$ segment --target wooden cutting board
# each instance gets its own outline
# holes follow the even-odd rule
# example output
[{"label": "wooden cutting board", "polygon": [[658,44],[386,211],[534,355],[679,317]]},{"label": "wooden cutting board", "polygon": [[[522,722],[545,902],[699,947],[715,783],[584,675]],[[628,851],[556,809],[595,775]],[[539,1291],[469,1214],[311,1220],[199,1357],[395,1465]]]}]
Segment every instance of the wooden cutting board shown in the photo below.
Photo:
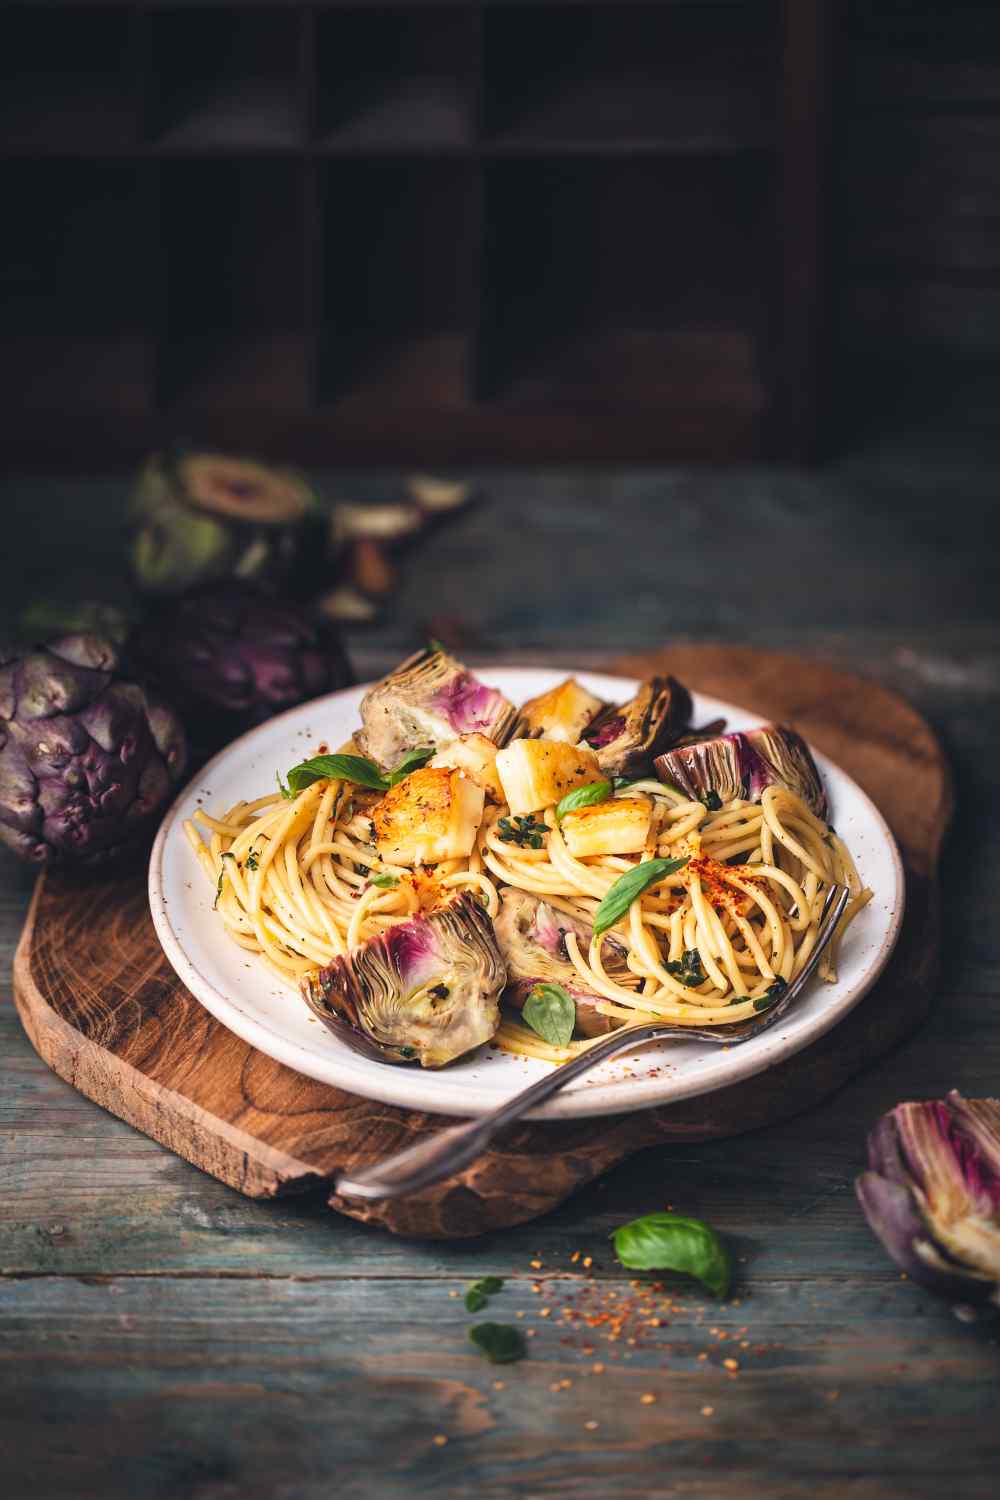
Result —
[{"label": "wooden cutting board", "polygon": [[[937,968],[940,932],[936,863],[951,807],[950,776],[940,747],[929,727],[904,701],[874,684],[798,658],[739,647],[680,645],[619,660],[614,669],[636,677],[669,670],[694,688],[792,724],[854,777],[881,808],[901,845],[907,876],[907,910],[897,951],[879,984],[838,1027],[805,1051],[761,1075],[705,1097],[627,1116],[558,1123],[527,1123],[513,1129],[499,1146],[454,1178],[406,1201],[361,1206],[330,1196],[330,1206],[340,1212],[412,1236],[463,1237],[513,1225],[547,1212],[579,1187],[641,1147],[732,1135],[791,1116],[816,1104],[917,1027],[928,1011]],[[179,984],[160,949],[148,914],[144,872],[84,884],[51,874],[40,877],[15,961],[14,993],[25,1030],[42,1059],[81,1092],[194,1164],[251,1197],[265,1198],[319,1187],[343,1167],[358,1168],[440,1127],[440,1118],[370,1102],[301,1076],[252,1048],[224,1028]]]}]

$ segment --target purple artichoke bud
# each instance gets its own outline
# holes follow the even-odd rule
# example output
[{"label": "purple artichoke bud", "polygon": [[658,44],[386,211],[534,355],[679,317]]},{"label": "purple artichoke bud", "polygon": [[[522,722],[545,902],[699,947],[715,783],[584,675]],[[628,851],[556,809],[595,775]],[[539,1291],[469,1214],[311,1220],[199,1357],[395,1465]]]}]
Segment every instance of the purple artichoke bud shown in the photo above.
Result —
[{"label": "purple artichoke bud", "polygon": [[424,1067],[440,1067],[491,1039],[499,1024],[499,996],[507,975],[488,915],[472,895],[465,893],[445,907],[396,925],[303,980],[302,993],[307,1004],[332,1032],[353,1047],[389,1062],[419,1061]]},{"label": "purple artichoke bud", "polygon": [[870,1225],[894,1261],[916,1281],[930,1289],[964,1301],[990,1300],[1000,1306],[1000,1099],[967,1100],[953,1090],[945,1100],[903,1103],[882,1118],[868,1137],[868,1170],[856,1180],[856,1193]]},{"label": "purple artichoke bud", "polygon": [[514,707],[499,690],[486,686],[444,650],[427,650],[409,658],[368,692],[361,704],[362,731],[354,737],[362,751],[388,770],[396,767],[407,752],[433,745],[437,750],[464,734],[479,733],[497,745],[506,744],[517,715]]},{"label": "purple artichoke bud", "polygon": [[139,673],[183,711],[199,755],[211,753],[237,734],[287,708],[350,683],[351,674],[341,643],[332,626],[298,605],[275,599],[245,584],[228,583],[195,591],[164,606],[133,638],[129,651]]},{"label": "purple artichoke bud", "polygon": [[818,817],[826,819],[828,809],[826,796],[819,773],[806,742],[793,730],[780,726],[765,726],[759,729],[734,733],[679,746],[656,757],[655,764],[657,774],[664,781],[673,783],[694,800],[704,801],[714,795],[723,803],[735,799],[758,801],[769,785],[780,785],[798,794]]},{"label": "purple artichoke bud", "polygon": [[652,759],[664,745],[672,743],[689,725],[693,703],[688,690],[673,677],[653,677],[643,684],[634,698],[619,708],[610,707],[593,720],[582,738],[596,751],[599,766],[606,776],[632,776],[648,770]]},{"label": "purple artichoke bud", "polygon": [[35,650],[0,652],[0,840],[22,857],[39,864],[96,865],[137,850],[151,832],[187,762],[183,727],[167,705],[151,702],[139,686],[120,677],[116,647],[96,635],[74,635]]}]

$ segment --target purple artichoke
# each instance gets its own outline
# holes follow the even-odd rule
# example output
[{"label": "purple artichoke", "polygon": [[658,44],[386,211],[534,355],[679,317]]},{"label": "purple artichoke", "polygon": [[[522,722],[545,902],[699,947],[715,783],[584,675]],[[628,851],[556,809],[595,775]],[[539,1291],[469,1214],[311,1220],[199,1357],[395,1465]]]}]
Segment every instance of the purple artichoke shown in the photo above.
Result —
[{"label": "purple artichoke", "polygon": [[173,711],[135,683],[121,678],[117,648],[101,636],[76,633],[34,650],[0,649],[0,840],[22,857],[39,864],[92,865],[108,862],[139,847],[150,834],[186,764],[186,744],[182,726]]},{"label": "purple artichoke", "polygon": [[954,1090],[943,1100],[902,1103],[880,1119],[868,1138],[868,1170],[856,1180],[857,1195],[871,1227],[895,1262],[916,1281],[942,1294],[970,1301],[987,1299],[1000,1306],[1000,1099],[967,1100]]},{"label": "purple artichoke", "polygon": [[167,605],[133,636],[129,652],[138,672],[182,710],[198,755],[210,754],[234,736],[290,707],[351,682],[351,674],[344,650],[332,626],[297,605],[272,598],[247,585],[227,583],[194,591]]}]

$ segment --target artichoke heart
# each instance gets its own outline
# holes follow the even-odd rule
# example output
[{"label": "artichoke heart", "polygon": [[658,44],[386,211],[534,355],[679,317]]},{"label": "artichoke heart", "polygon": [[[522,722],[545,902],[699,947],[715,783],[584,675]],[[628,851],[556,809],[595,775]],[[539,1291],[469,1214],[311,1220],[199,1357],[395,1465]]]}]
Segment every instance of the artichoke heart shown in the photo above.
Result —
[{"label": "artichoke heart", "polygon": [[373,1048],[382,1060],[395,1063],[418,1062],[425,1067],[441,1067],[492,1039],[500,1022],[499,996],[506,980],[506,968],[488,915],[473,896],[466,892],[445,907],[399,924],[314,973],[304,976],[301,994],[310,1008],[335,1035],[366,1052]]},{"label": "artichoke heart", "polygon": [[757,729],[723,735],[697,743],[676,747],[658,756],[655,762],[657,776],[678,786],[694,800],[704,800],[714,792],[723,803],[735,799],[758,801],[767,786],[779,785],[801,796],[817,817],[825,820],[828,813],[827,799],[820,775],[806,742],[794,731],[786,727],[770,725]]},{"label": "artichoke heart", "polygon": [[522,707],[514,730],[514,738],[545,738],[576,745],[587,727],[601,711],[604,706],[601,700],[587,690],[574,678],[570,677],[552,689],[525,702]]},{"label": "artichoke heart", "polygon": [[[501,909],[494,923],[496,939],[506,964],[509,982],[504,997],[520,1010],[532,989],[539,983],[559,983],[576,1004],[576,1032],[587,1037],[599,1036],[615,1029],[617,1022],[597,1009],[602,996],[587,989],[569,957],[565,942],[566,933],[575,933],[583,955],[589,951],[592,933],[587,925],[550,906],[537,896],[509,887],[503,893]],[[601,953],[605,971],[617,983],[632,987],[638,983],[627,967],[625,952],[614,938],[605,938]]]},{"label": "artichoke heart", "polygon": [[408,659],[368,692],[359,707],[363,726],[356,738],[363,753],[387,769],[394,769],[408,751],[432,745],[438,750],[463,735],[481,734],[497,746],[505,743],[510,734],[517,711],[500,691],[486,686],[456,660],[442,650],[426,650]]},{"label": "artichoke heart", "polygon": [[692,701],[688,690],[673,677],[652,677],[641,686],[634,698],[620,707],[609,706],[587,729],[584,739],[595,750],[601,770],[605,775],[628,776],[647,771],[654,756],[684,732],[691,720]]}]

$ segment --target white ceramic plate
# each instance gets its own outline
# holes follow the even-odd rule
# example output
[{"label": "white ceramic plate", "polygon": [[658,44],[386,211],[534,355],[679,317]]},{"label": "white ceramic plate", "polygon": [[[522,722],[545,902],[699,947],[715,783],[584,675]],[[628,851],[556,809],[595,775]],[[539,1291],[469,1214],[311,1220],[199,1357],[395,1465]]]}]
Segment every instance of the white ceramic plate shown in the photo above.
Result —
[{"label": "white ceramic plate", "polygon": [[[179,797],[162,823],[151,856],[149,893],[153,922],[165,953],[185,986],[227,1027],[260,1050],[304,1074],[371,1099],[432,1112],[468,1116],[486,1113],[547,1069],[547,1064],[485,1049],[438,1072],[366,1060],[340,1042],[313,1017],[292,987],[285,987],[264,964],[229,941],[212,909],[214,892],[190,850],[181,825],[201,805],[213,811],[260,795],[274,785],[275,774],[306,758],[320,742],[343,743],[358,725],[358,706],[366,688],[358,687],[318,699],[278,716],[235,741],[211,761]],[[567,1118],[627,1112],[710,1092],[765,1070],[812,1043],[842,1019],[876,981],[894,947],[903,914],[905,878],[891,831],[871,801],[844,772],[818,755],[830,798],[833,817],[875,898],[853,923],[842,946],[837,983],[815,982],[784,1019],[759,1038],[728,1051],[698,1041],[660,1043],[604,1064],[545,1104],[536,1117]],[[565,679],[567,671],[500,668],[481,674],[518,704]],[[751,728],[762,720],[733,705],[695,694],[695,723],[725,716],[730,730]],[[633,681],[603,675],[576,673],[585,686],[603,698],[623,702],[636,690]]]}]

